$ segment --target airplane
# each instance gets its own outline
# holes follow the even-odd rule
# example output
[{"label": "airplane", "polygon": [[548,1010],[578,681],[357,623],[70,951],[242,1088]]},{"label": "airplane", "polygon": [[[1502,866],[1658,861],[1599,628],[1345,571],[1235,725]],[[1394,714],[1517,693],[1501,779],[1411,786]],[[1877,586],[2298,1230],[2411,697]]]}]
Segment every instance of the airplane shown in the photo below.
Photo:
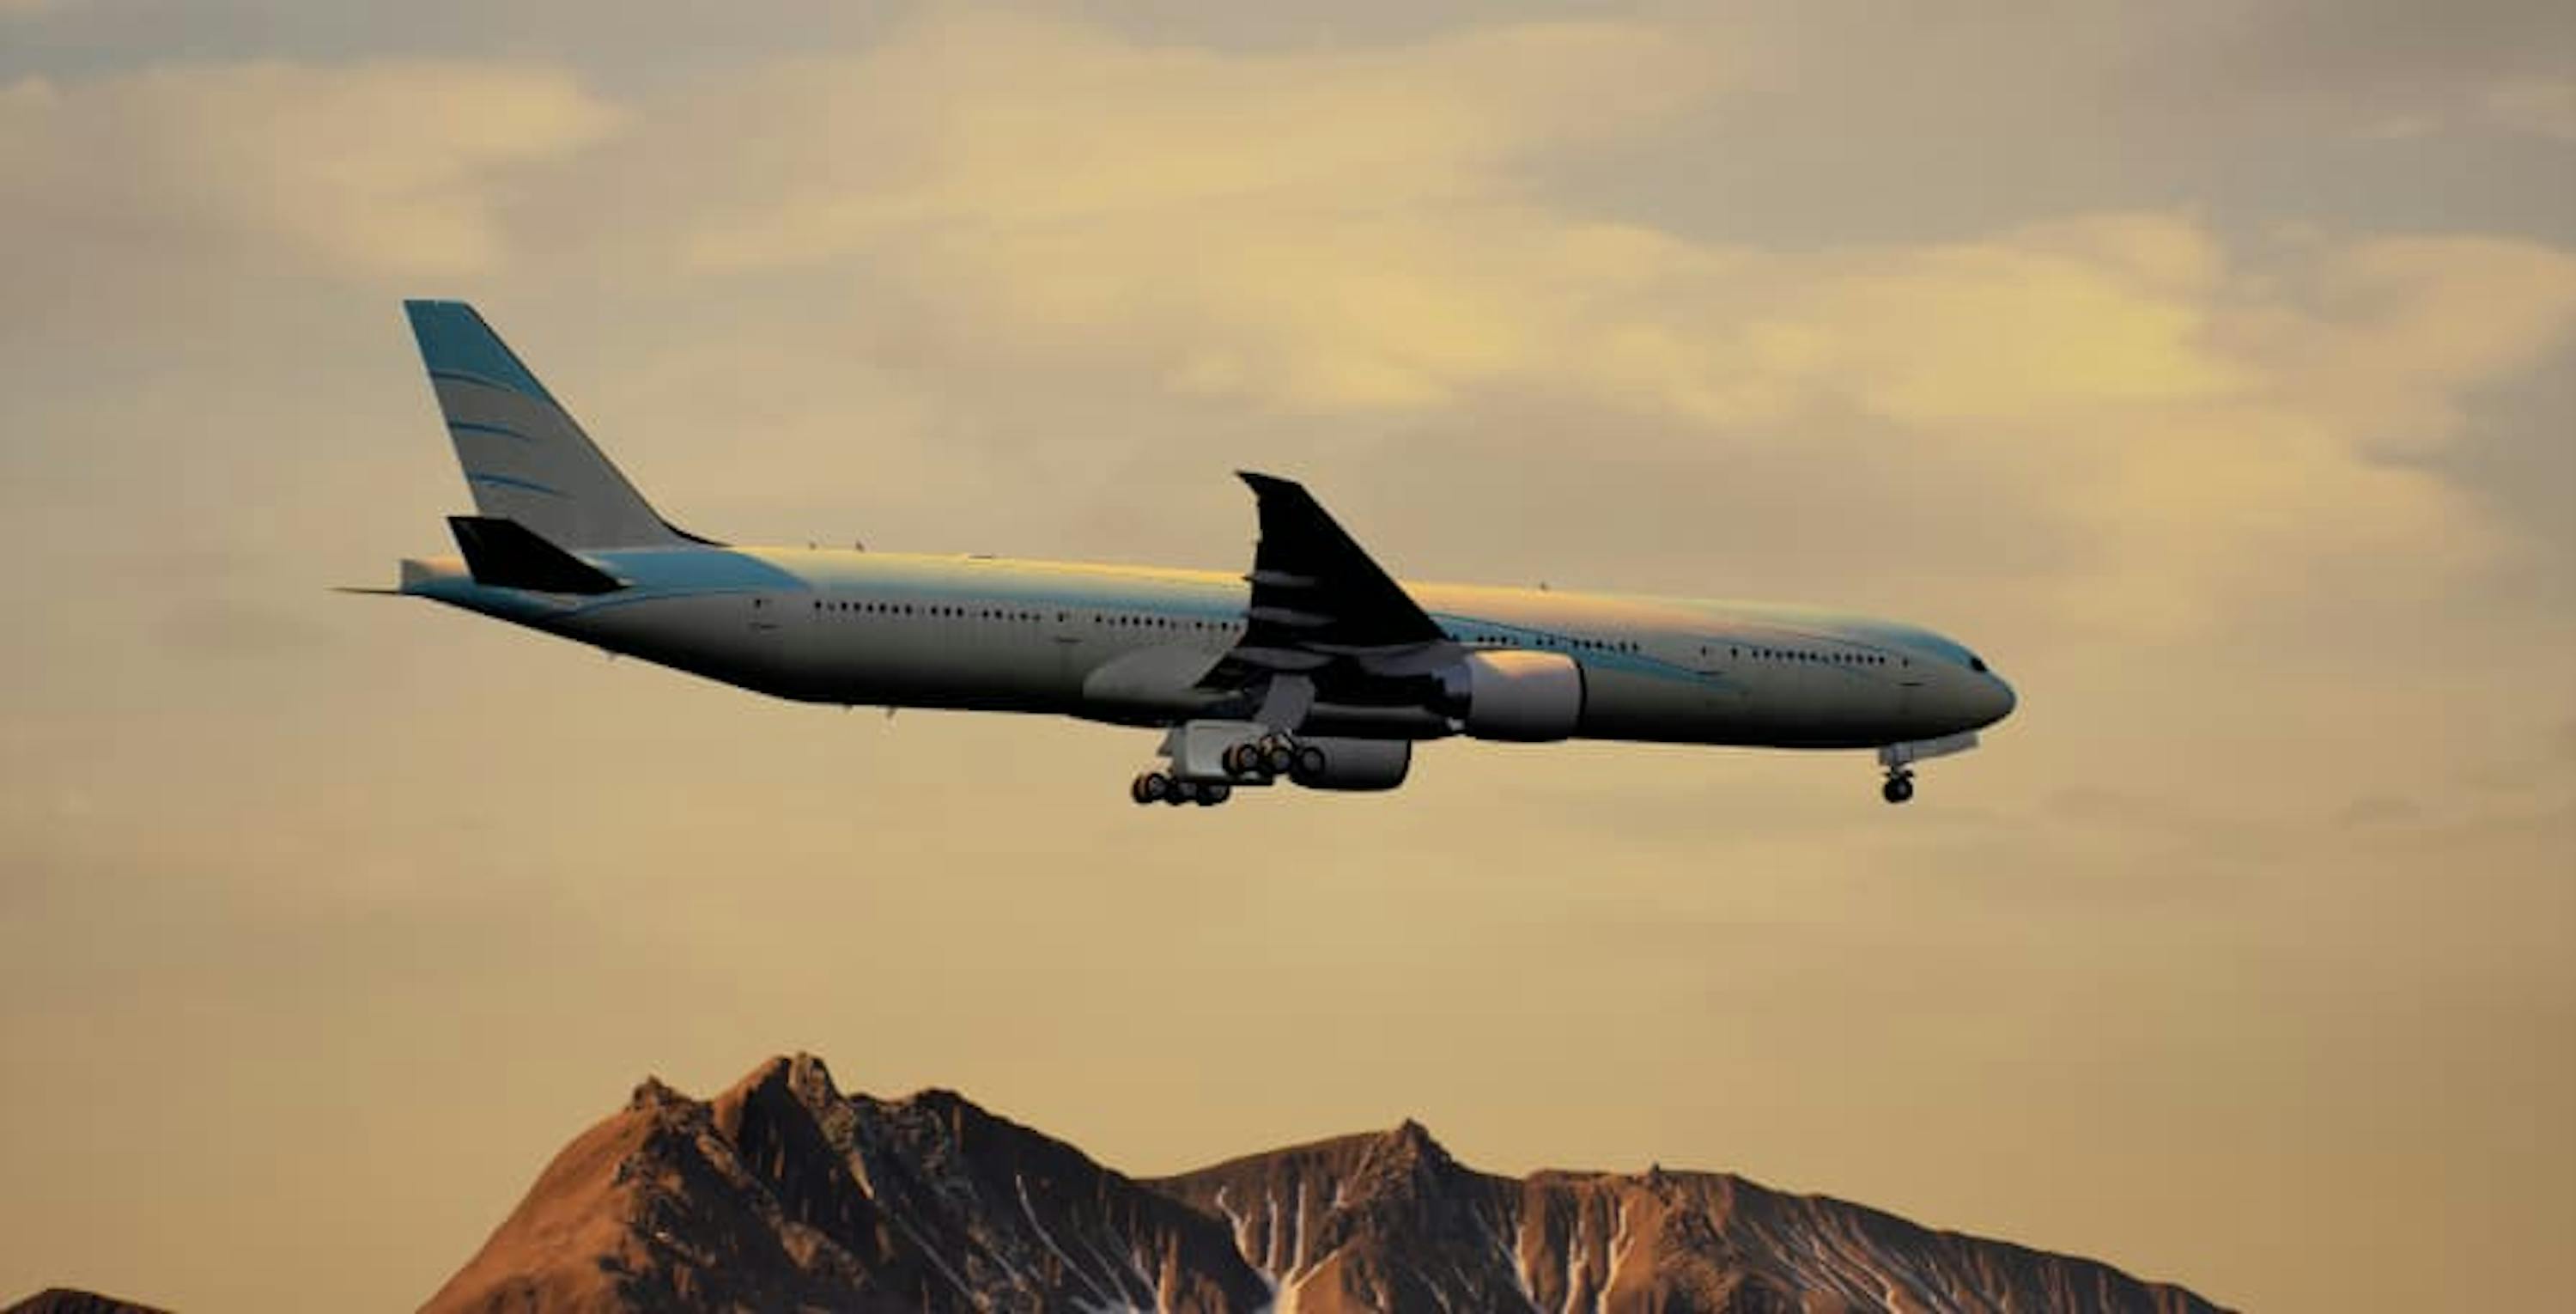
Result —
[{"label": "airplane", "polygon": [[1913,798],[1916,762],[1965,751],[2016,706],[2016,692],[1968,647],[1920,626],[1798,607],[1394,580],[1299,482],[1247,471],[1259,532],[1248,571],[1230,572],[819,548],[733,546],[696,535],[663,520],[470,304],[415,299],[404,306],[477,513],[448,517],[459,555],[402,560],[398,588],[351,590],[419,597],[775,697],[819,704],[1052,714],[1162,731],[1156,764],[1129,782],[1135,804],[1216,806],[1240,789],[1283,782],[1325,791],[1391,791],[1409,776],[1414,744],[1451,737],[1529,743],[1582,739],[1875,752],[1887,803]]}]

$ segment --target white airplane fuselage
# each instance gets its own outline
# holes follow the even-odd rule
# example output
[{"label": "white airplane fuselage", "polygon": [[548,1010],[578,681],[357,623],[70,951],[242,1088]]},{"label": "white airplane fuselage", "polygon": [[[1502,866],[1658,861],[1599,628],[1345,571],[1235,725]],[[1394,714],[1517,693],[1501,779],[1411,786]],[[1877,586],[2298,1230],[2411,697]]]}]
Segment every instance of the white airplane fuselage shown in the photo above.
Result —
[{"label": "white airplane fuselage", "polygon": [[[1241,634],[1250,589],[1239,576],[1213,572],[1056,562],[829,550],[688,546],[588,553],[629,587],[603,596],[552,595],[477,585],[460,557],[406,561],[402,591],[766,694],[813,703],[1059,714],[1121,724],[1163,725],[1199,713],[1214,697],[1195,686]],[[1989,725],[2014,708],[2014,692],[1961,645],[1920,627],[1793,607],[1465,585],[1405,584],[1453,640],[1472,651],[1561,653],[1582,667],[1583,700],[1571,737],[1769,747],[1866,748],[1945,737]],[[1324,704],[1306,722],[1311,733],[1418,741],[1456,733],[1452,720],[1418,709]]]},{"label": "white airplane fuselage", "polygon": [[461,556],[404,561],[399,590],[766,694],[815,703],[1055,714],[1164,730],[1160,766],[1130,782],[1135,802],[1222,804],[1237,786],[1290,782],[1323,790],[1392,790],[1407,777],[1413,742],[1455,735],[1530,743],[1575,738],[1878,751],[1890,803],[1913,797],[1912,763],[1974,746],[1974,731],[2010,713],[2015,694],[1967,648],[1921,627],[1797,608],[1530,589],[1399,583],[1299,483],[1268,474],[1238,472],[1254,495],[1259,527],[1248,571],[1227,573],[1022,560],[725,546],[664,521],[476,310],[460,302],[409,301],[404,306],[477,515],[449,517]]}]

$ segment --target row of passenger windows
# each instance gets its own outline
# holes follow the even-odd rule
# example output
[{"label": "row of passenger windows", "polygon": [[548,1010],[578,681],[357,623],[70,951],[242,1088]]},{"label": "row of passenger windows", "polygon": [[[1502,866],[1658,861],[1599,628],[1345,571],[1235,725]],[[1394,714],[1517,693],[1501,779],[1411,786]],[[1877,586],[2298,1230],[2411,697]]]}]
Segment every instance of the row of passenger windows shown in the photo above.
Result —
[{"label": "row of passenger windows", "polygon": [[[1736,645],[1728,648],[1730,658],[1750,658],[1758,660],[1856,666],[1889,664],[1889,657],[1879,654],[1839,652],[1822,652]],[[1711,648],[1703,646],[1702,656],[1711,655]]]},{"label": "row of passenger windows", "polygon": [[[1043,620],[1043,613],[1034,610],[987,607],[976,608],[939,604],[926,605],[863,600],[827,601],[818,599],[813,604],[814,610],[847,614],[921,616],[1027,622]],[[1064,613],[1057,613],[1060,621]]]},{"label": "row of passenger windows", "polygon": [[[865,615],[923,616],[1033,623],[1045,620],[1045,613],[1037,610],[860,600],[828,601],[814,600],[815,611]],[[1158,615],[1093,612],[1086,618],[1094,627],[1233,634],[1245,627],[1239,620],[1177,619]],[[1854,666],[1887,665],[1891,658],[1881,654],[1820,652],[1733,644],[1727,650],[1730,658]],[[1526,645],[1539,648],[1567,648],[1582,651],[1637,653],[1644,646],[1636,641],[1541,635]],[[1513,638],[1444,628],[1444,636],[1452,641],[1497,646],[1518,646]],[[1057,624],[1069,623],[1073,613],[1055,612]],[[1713,647],[1702,645],[1701,656],[1713,657]]]},{"label": "row of passenger windows", "polygon": [[1124,615],[1095,613],[1092,618],[1094,625],[1106,625],[1113,628],[1137,628],[1200,632],[1231,632],[1242,628],[1241,622],[1198,619],[1183,620],[1151,615]]},{"label": "row of passenger windows", "polygon": [[[959,606],[944,604],[922,604],[864,600],[815,600],[811,605],[816,612],[856,615],[911,616],[1035,623],[1045,620],[1046,612],[1024,608]],[[1091,612],[1086,619],[1094,627],[1205,632],[1230,632],[1241,628],[1240,622],[1199,619],[1178,619],[1156,615]],[[1059,624],[1072,623],[1074,612],[1056,611],[1053,619]]]},{"label": "row of passenger windows", "polygon": [[[1637,641],[1598,639],[1569,636],[1540,635],[1528,641],[1526,646],[1541,648],[1567,648],[1586,651],[1633,653],[1642,651],[1643,645]],[[1476,634],[1472,632],[1443,629],[1444,636],[1452,641],[1497,646],[1520,646],[1519,641],[1497,634]]]},{"label": "row of passenger windows", "polygon": [[828,601],[817,599],[812,604],[815,610],[849,614],[861,614],[991,619],[996,620],[1034,621],[1041,619],[1041,612],[992,608],[971,608],[939,604],[923,605],[875,601]]}]

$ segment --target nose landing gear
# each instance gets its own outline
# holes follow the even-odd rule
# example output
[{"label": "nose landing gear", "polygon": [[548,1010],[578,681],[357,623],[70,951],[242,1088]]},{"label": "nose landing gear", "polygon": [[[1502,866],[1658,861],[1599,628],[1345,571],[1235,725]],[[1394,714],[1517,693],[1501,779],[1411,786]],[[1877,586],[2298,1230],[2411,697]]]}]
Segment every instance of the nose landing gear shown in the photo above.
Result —
[{"label": "nose landing gear", "polygon": [[1901,768],[1889,771],[1882,786],[1882,798],[1891,805],[1905,803],[1913,797],[1915,789],[1912,772]]},{"label": "nose landing gear", "polygon": [[1882,798],[1890,805],[1904,804],[1913,798],[1915,791],[1913,762],[1967,751],[1977,746],[1978,738],[1974,732],[1965,732],[1937,739],[1890,744],[1877,749],[1878,762],[1885,772],[1881,790]]}]

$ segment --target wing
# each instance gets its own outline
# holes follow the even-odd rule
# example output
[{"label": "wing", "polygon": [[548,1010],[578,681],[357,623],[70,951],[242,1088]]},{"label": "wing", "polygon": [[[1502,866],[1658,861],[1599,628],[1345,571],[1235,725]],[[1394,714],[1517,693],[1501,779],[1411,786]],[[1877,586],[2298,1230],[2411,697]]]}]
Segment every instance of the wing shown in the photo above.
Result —
[{"label": "wing", "polygon": [[1296,482],[1253,472],[1239,474],[1257,498],[1259,524],[1246,626],[1236,646],[1202,683],[1204,687],[1238,690],[1261,697],[1274,713],[1295,706],[1296,714],[1277,718],[1292,723],[1302,717],[1302,703],[1318,696],[1362,704],[1407,704],[1424,700],[1423,681],[1453,648],[1439,625],[1397,584],[1303,487]]}]

